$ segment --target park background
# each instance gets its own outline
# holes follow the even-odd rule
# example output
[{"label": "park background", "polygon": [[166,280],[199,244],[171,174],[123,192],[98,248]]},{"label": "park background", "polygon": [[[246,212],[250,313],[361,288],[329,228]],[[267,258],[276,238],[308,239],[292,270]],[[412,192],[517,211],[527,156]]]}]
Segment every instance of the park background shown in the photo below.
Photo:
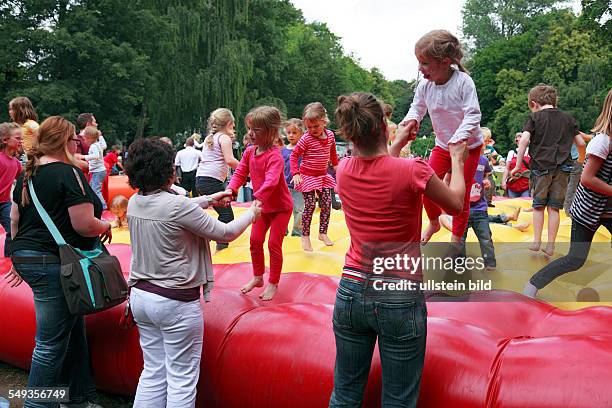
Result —
[{"label": "park background", "polygon": [[[134,138],[153,135],[167,136],[177,142],[195,131],[203,131],[208,113],[218,107],[228,107],[236,114],[239,139],[244,129],[242,118],[251,107],[263,104],[277,105],[287,117],[299,117],[305,104],[319,100],[332,112],[339,94],[356,91],[371,92],[395,107],[393,121],[400,122],[411,102],[416,81],[388,80],[378,68],[364,69],[356,57],[344,51],[340,39],[322,22],[307,22],[300,10],[287,0],[67,0],[7,0],[0,5],[0,96],[5,102],[18,95],[29,96],[42,119],[56,113],[74,121],[79,112],[94,112],[109,143],[129,144]],[[483,116],[481,125],[491,127],[499,151],[506,151],[529,113],[525,97],[530,87],[543,81],[556,87],[559,93],[559,107],[575,116],[584,132],[589,130],[599,112],[605,95],[612,85],[612,2],[608,0],[582,0],[578,8],[575,2],[549,0],[466,0],[463,4],[461,33],[457,33],[465,44],[467,66],[477,86]],[[425,120],[412,151],[420,155],[433,146],[430,122]],[[396,52],[412,53],[416,38],[401,41],[407,48]],[[362,29],[377,35],[377,22]],[[409,16],[398,16],[397,24],[410,24]],[[0,110],[0,121],[8,120],[7,108]]]}]

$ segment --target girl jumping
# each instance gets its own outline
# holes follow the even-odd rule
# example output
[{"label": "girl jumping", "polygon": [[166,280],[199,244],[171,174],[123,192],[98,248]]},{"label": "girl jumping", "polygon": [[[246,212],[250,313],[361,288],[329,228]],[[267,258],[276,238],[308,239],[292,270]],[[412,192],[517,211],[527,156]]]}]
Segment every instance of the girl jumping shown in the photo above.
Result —
[{"label": "girl jumping", "polygon": [[[326,110],[321,103],[317,102],[306,105],[302,119],[307,131],[298,142],[290,157],[290,166],[295,190],[302,192],[305,204],[302,219],[302,246],[304,251],[313,251],[310,239],[310,226],[316,203],[315,193],[321,197],[320,206],[321,207],[319,234],[318,238],[328,246],[333,246],[332,242],[327,235],[331,209],[331,196],[335,183],[333,177],[327,173],[329,161],[335,169],[338,163],[334,133],[325,128],[329,121]],[[301,156],[302,162],[298,163]]]},{"label": "girl jumping", "polygon": [[283,261],[282,244],[288,224],[292,214],[292,200],[284,176],[284,162],[279,149],[276,144],[279,136],[279,130],[282,124],[280,111],[276,108],[267,106],[261,106],[251,110],[244,119],[253,145],[247,148],[228,186],[228,191],[235,197],[239,188],[246,183],[247,175],[251,177],[253,188],[253,196],[256,206],[259,201],[262,207],[261,217],[251,228],[250,247],[254,276],[241,290],[244,294],[256,287],[262,287],[265,268],[263,247],[266,235],[269,229],[268,246],[270,254],[270,270],[269,283],[260,296],[262,300],[271,300],[277,292]]},{"label": "girl jumping", "polygon": [[[440,179],[451,169],[451,157],[449,153],[449,145],[467,141],[469,151],[465,161],[464,174],[466,189],[462,213],[454,218],[451,241],[455,243],[460,242],[468,223],[470,205],[470,188],[479,160],[483,137],[480,127],[481,114],[475,84],[461,63],[463,55],[458,39],[447,30],[434,30],[422,37],[416,44],[415,53],[419,63],[419,69],[425,80],[421,81],[417,87],[414,98],[409,111],[401,123],[415,138],[420,122],[429,110],[435,136],[435,146],[429,159],[429,164]],[[440,223],[438,219],[441,214],[441,208],[426,197],[423,203],[431,223],[422,234],[421,243],[427,243],[433,234],[440,230]],[[390,154],[398,156],[402,146],[395,142],[390,148]]]}]

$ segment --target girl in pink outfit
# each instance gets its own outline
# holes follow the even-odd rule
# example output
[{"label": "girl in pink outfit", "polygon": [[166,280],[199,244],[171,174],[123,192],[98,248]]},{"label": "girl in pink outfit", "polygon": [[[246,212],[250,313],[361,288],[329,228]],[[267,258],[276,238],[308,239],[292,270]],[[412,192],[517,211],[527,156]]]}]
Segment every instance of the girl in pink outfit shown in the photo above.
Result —
[{"label": "girl in pink outfit", "polygon": [[252,181],[254,202],[261,201],[262,209],[261,217],[251,228],[250,247],[254,276],[241,290],[244,294],[250,291],[255,287],[262,287],[265,268],[263,247],[266,235],[269,229],[268,246],[270,254],[270,270],[269,283],[260,296],[261,300],[272,300],[277,290],[283,263],[282,244],[284,237],[292,212],[292,201],[284,175],[284,162],[276,143],[282,123],[280,111],[276,108],[267,106],[261,106],[251,110],[245,118],[248,134],[254,145],[247,148],[228,186],[228,190],[235,196],[238,190],[246,181],[249,175]]},{"label": "girl in pink outfit", "polygon": [[[463,209],[460,215],[454,218],[452,236],[452,242],[460,242],[468,223],[470,205],[470,188],[479,160],[483,137],[480,127],[481,114],[475,84],[461,63],[463,55],[458,39],[447,30],[435,30],[426,34],[416,43],[415,51],[424,80],[418,84],[412,104],[409,111],[400,125],[407,127],[407,131],[416,136],[420,122],[428,110],[436,137],[435,146],[429,159],[429,164],[439,178],[443,178],[451,166],[450,145],[467,141],[468,155],[465,161],[464,174],[466,188]],[[439,217],[441,213],[440,207],[426,197],[423,202],[431,224],[422,234],[421,243],[427,243],[432,235],[440,229]],[[398,157],[401,147],[395,142],[390,148],[390,153]]]},{"label": "girl in pink outfit", "polygon": [[[335,170],[338,163],[334,133],[324,128],[329,122],[326,110],[321,103],[317,102],[306,105],[302,119],[307,130],[295,147],[290,157],[290,166],[295,190],[302,192],[305,204],[302,216],[302,246],[305,251],[313,251],[310,239],[310,226],[316,203],[316,194],[321,197],[320,207],[321,211],[320,216],[319,239],[329,246],[334,245],[327,235],[331,209],[331,194],[336,184],[332,176],[328,174],[328,166],[330,161]],[[303,159],[299,165],[299,157]]]}]

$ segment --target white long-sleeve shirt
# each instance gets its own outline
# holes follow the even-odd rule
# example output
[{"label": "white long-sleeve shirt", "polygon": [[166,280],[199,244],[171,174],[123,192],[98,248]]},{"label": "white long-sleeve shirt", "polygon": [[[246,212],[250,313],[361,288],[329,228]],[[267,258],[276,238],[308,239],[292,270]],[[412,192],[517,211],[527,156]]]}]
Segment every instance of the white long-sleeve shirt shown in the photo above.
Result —
[{"label": "white long-sleeve shirt", "polygon": [[483,136],[480,128],[481,112],[474,82],[469,75],[459,70],[455,70],[449,81],[442,85],[436,85],[435,82],[424,79],[418,84],[413,101],[404,121],[415,119],[420,123],[428,110],[431,118],[433,129],[436,135],[435,144],[448,151],[448,143],[456,143],[467,138],[468,149],[476,148],[483,143]]},{"label": "white long-sleeve shirt", "polygon": [[100,146],[99,142],[95,142],[90,145],[89,150],[87,155],[83,156],[84,160],[88,161],[89,165],[89,172],[101,172],[106,170],[103,159],[103,151]]}]

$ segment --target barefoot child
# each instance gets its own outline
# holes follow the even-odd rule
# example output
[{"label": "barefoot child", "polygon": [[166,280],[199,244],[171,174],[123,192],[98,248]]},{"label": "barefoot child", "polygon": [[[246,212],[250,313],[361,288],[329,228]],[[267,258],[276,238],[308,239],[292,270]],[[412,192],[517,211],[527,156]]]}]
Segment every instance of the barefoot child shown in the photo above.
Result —
[{"label": "barefoot child", "polygon": [[22,171],[22,167],[18,159],[13,156],[20,150],[22,143],[22,129],[19,124],[13,122],[0,124],[0,164],[2,171],[0,174],[0,223],[5,230],[4,257],[10,257],[11,231],[11,219],[10,215],[12,202],[10,195],[13,184]]},{"label": "barefoot child", "polygon": [[281,117],[280,112],[276,107],[262,106],[251,110],[245,118],[245,123],[249,131],[249,135],[254,146],[247,148],[229,184],[227,192],[231,192],[235,197],[239,188],[246,182],[247,176],[251,177],[254,193],[254,200],[262,203],[262,212],[261,217],[251,228],[250,247],[254,276],[241,290],[244,294],[256,287],[262,287],[265,268],[263,247],[266,235],[269,229],[268,246],[270,257],[270,272],[269,283],[260,296],[262,300],[272,300],[277,290],[283,263],[282,244],[287,226],[292,213],[292,202],[284,175],[284,165],[282,157],[276,143],[281,125]]},{"label": "barefoot child", "polygon": [[280,149],[284,160],[284,171],[285,177],[293,202],[293,215],[294,221],[291,236],[302,236],[302,213],[304,209],[304,200],[303,195],[299,191],[295,190],[292,180],[290,165],[290,156],[303,134],[303,124],[301,120],[296,118],[291,118],[285,124],[285,131],[289,144]]},{"label": "barefoot child", "polygon": [[555,88],[551,86],[540,84],[529,91],[528,104],[532,114],[525,124],[518,148],[516,165],[511,172],[511,177],[521,170],[521,166],[528,144],[531,158],[529,165],[531,174],[530,178],[533,200],[533,214],[534,240],[529,249],[533,251],[539,251],[541,246],[541,238],[544,222],[544,210],[548,208],[548,242],[543,252],[549,256],[553,256],[556,237],[560,221],[559,210],[563,208],[570,172],[572,168],[571,151],[572,144],[576,143],[581,159],[585,154],[585,143],[579,133],[578,124],[575,119],[566,113],[557,109],[557,94]]},{"label": "barefoot child", "polygon": [[[302,246],[305,251],[313,251],[310,239],[310,227],[316,203],[315,193],[321,197],[321,208],[319,234],[318,238],[328,246],[334,245],[327,235],[331,209],[331,189],[335,188],[335,180],[327,172],[329,161],[335,169],[338,163],[334,133],[324,128],[329,122],[326,110],[320,102],[307,104],[304,110],[302,119],[307,131],[299,141],[291,154],[290,163],[295,189],[303,194],[305,205],[302,217]],[[303,162],[298,163],[301,157]]]},{"label": "barefoot child", "polygon": [[[419,83],[410,109],[400,126],[406,126],[415,138],[420,122],[428,110],[430,115],[435,135],[435,146],[429,159],[429,164],[439,178],[443,178],[451,166],[451,158],[449,152],[450,145],[466,141],[469,149],[464,168],[465,192],[463,209],[453,222],[452,242],[460,243],[466,229],[470,212],[470,192],[474,175],[479,161],[483,137],[480,127],[481,114],[475,84],[461,63],[463,53],[458,39],[446,30],[435,30],[426,34],[416,43],[415,51],[424,80]],[[439,217],[441,213],[441,208],[425,196],[424,204],[430,223],[421,238],[421,243],[427,243],[433,234],[440,229]],[[390,153],[398,157],[401,147],[395,143],[390,148]]]}]

